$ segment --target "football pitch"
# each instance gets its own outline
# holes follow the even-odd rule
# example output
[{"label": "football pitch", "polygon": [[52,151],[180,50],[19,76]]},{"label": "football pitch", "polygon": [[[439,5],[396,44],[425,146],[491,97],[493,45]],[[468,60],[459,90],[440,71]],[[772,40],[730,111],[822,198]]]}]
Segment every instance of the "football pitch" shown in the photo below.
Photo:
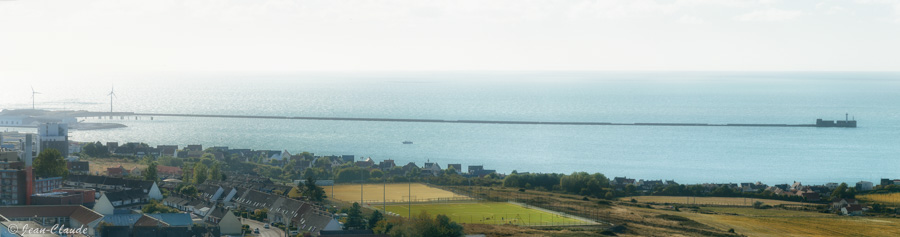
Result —
[{"label": "football pitch", "polygon": [[[483,202],[479,203],[454,203],[432,204],[411,204],[411,213],[414,217],[424,210],[431,215],[435,215],[442,214],[447,216],[453,221],[460,223],[493,224],[536,225],[579,225],[594,224],[589,222],[575,219],[535,209],[527,208],[517,205],[509,203],[497,202]],[[387,206],[387,211],[401,216],[406,217],[410,212],[409,205],[396,204]],[[381,209],[381,205],[370,205],[374,208]]]}]

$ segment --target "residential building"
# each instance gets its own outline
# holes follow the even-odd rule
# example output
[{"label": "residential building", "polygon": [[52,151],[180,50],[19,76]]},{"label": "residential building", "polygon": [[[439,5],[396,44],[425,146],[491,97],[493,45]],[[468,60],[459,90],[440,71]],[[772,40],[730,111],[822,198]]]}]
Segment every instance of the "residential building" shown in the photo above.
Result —
[{"label": "residential building", "polygon": [[36,194],[52,192],[52,190],[58,189],[62,187],[63,183],[62,177],[47,177],[45,178],[39,177],[34,180],[34,193]]},{"label": "residential building", "polygon": [[869,191],[874,189],[874,186],[872,182],[864,181],[859,181],[861,182],[857,182],[855,187],[857,191]]},{"label": "residential building", "polygon": [[120,165],[121,166],[115,167],[108,167],[107,170],[107,175],[111,177],[113,177],[120,178],[128,175],[128,171]]},{"label": "residential building", "polygon": [[179,167],[169,166],[157,165],[157,173],[159,177],[164,178],[173,178],[180,179],[182,176],[182,169]]},{"label": "residential building", "polygon": [[85,189],[57,189],[50,192],[31,195],[32,205],[80,205],[84,204],[91,205],[95,202],[95,190]]},{"label": "residential building", "polygon": [[40,144],[40,151],[48,149],[56,149],[61,153],[63,157],[67,157],[69,154],[68,127],[68,124],[64,123],[44,123],[38,126],[38,133]]},{"label": "residential building", "polygon": [[456,174],[461,174],[462,172],[462,165],[460,164],[448,164],[448,169],[452,168],[458,173]]}]

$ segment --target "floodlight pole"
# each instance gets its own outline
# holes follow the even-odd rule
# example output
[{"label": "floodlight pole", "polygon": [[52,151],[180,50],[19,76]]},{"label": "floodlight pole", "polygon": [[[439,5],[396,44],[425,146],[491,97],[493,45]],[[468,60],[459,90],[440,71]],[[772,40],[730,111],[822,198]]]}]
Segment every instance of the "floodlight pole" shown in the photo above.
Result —
[{"label": "floodlight pole", "polygon": [[411,192],[411,179],[408,183],[408,187],[409,191],[408,190],[409,195],[408,206],[408,216],[411,220],[412,219],[411,212],[411,201],[412,197]]}]

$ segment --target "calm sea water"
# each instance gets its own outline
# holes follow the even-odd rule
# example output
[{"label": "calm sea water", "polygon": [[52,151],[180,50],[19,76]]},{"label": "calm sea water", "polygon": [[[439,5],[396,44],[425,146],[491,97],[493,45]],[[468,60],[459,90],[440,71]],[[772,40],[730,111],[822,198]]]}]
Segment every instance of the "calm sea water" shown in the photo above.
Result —
[{"label": "calm sea water", "polygon": [[[30,108],[30,86],[43,93],[36,96],[37,108],[109,111],[109,84],[115,83],[115,110],[132,112],[442,119],[607,122],[779,123],[812,124],[816,118],[843,119],[846,112],[860,121],[857,129],[831,128],[685,127],[520,125],[279,120],[160,117],[113,121],[130,126],[122,129],[71,132],[71,139],[79,141],[142,141],[153,145],[164,144],[218,146],[312,152],[321,155],[351,154],[380,160],[393,158],[398,163],[434,161],[445,167],[449,163],[480,165],[506,173],[513,170],[536,172],[593,172],[644,179],[673,179],[682,183],[762,181],[771,184],[798,181],[809,183],[873,181],[900,176],[900,73],[724,73],[702,72],[619,73],[607,72],[479,72],[379,73],[215,74],[128,74],[89,76],[64,76],[66,80],[30,77],[18,82],[1,82],[9,93],[0,94],[0,108]],[[411,145],[400,144],[406,140],[415,142]]]}]

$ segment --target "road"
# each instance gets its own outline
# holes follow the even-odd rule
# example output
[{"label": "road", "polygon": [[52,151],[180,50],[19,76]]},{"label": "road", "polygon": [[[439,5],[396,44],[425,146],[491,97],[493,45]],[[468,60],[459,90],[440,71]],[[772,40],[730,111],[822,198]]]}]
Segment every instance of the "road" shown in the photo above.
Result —
[{"label": "road", "polygon": [[261,234],[252,234],[254,235],[264,237],[285,237],[284,233],[282,230],[275,227],[271,227],[270,229],[266,229],[263,227],[265,223],[245,218],[242,218],[242,223],[250,226],[251,235],[254,229],[259,228]]}]

